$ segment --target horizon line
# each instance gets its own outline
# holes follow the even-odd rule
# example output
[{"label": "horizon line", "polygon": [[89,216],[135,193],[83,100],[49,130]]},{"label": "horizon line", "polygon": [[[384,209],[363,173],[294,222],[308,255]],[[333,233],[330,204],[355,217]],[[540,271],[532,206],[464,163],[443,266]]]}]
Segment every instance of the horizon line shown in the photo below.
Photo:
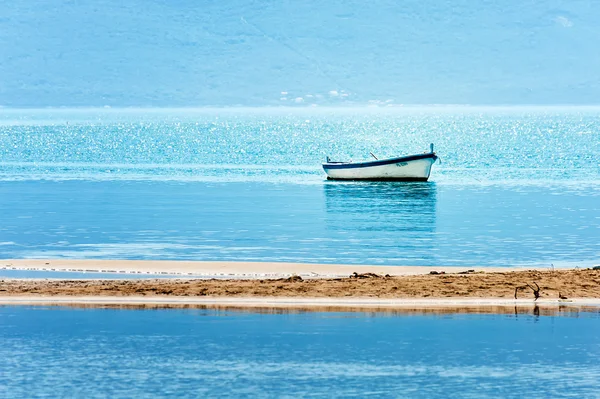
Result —
[{"label": "horizon line", "polygon": [[434,104],[408,104],[392,105],[362,104],[340,105],[314,105],[292,106],[271,105],[255,106],[230,105],[224,106],[216,106],[212,105],[204,106],[114,106],[107,105],[99,106],[66,106],[62,105],[34,106],[8,106],[0,105],[0,112],[7,111],[123,111],[245,111],[297,111],[358,110],[381,111],[398,111],[408,109],[458,109],[479,110],[488,109],[492,110],[507,109],[513,110],[522,109],[600,109],[600,104],[490,104]]}]

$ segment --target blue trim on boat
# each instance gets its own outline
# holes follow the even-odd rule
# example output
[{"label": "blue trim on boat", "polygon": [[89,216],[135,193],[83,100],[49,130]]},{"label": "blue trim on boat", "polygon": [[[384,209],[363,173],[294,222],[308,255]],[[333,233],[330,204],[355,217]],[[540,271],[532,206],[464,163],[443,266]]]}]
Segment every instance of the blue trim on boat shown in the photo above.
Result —
[{"label": "blue trim on boat", "polygon": [[438,157],[433,153],[427,153],[425,154],[413,155],[401,157],[382,160],[354,163],[332,162],[322,164],[325,170],[332,169],[344,169],[361,168],[394,164],[402,162],[406,162],[423,159],[427,159],[431,158],[435,161]]}]

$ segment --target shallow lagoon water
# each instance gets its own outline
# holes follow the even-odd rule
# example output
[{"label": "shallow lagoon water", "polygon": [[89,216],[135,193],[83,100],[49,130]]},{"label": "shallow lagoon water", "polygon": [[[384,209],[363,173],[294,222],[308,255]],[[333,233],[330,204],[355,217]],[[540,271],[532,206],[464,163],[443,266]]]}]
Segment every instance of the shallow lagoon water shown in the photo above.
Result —
[{"label": "shallow lagoon water", "polygon": [[81,279],[85,280],[92,279],[107,279],[111,280],[134,279],[175,279],[184,277],[187,278],[225,278],[221,276],[201,276],[174,274],[161,274],[139,273],[120,273],[64,271],[40,270],[36,269],[30,270],[4,268],[0,270],[0,277],[8,278],[27,279],[36,278],[57,279]]},{"label": "shallow lagoon water", "polygon": [[600,190],[591,187],[585,194],[566,190],[562,187],[522,187],[517,189],[500,186],[451,186],[435,183],[324,183],[317,185],[254,182],[234,183],[120,181],[116,182],[62,181],[3,182],[0,188],[0,258],[62,258],[168,259],[332,263],[362,264],[503,266],[508,265],[576,266],[589,267],[600,260]]},{"label": "shallow lagoon water", "polygon": [[600,389],[600,342],[597,337],[600,321],[597,313],[576,313],[567,317],[522,315],[421,315],[376,313],[246,312],[203,309],[173,309],[137,310],[49,307],[0,307],[0,334],[3,344],[0,348],[0,395],[15,397],[155,397],[166,396],[189,397],[207,396],[212,397],[449,397],[596,397]]}]

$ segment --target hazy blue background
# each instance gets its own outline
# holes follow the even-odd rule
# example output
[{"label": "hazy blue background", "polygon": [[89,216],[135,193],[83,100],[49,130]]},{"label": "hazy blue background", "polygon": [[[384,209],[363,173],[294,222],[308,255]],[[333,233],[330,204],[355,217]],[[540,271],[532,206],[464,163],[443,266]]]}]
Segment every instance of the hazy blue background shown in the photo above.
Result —
[{"label": "hazy blue background", "polygon": [[0,0],[0,105],[17,107],[58,106],[127,106],[320,105],[363,104],[370,102],[404,104],[458,103],[465,104],[600,104],[600,23],[600,2],[584,1],[368,1],[315,0],[295,1],[182,1],[132,0],[125,2],[110,0],[87,2],[60,0],[29,0],[13,2]]}]

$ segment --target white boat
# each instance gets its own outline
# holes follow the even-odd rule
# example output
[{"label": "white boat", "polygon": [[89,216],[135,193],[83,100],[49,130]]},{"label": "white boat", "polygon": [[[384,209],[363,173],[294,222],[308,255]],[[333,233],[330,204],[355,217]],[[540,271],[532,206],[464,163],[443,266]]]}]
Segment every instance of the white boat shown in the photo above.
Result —
[{"label": "white boat", "polygon": [[386,159],[379,160],[372,154],[375,159],[374,161],[352,162],[337,162],[331,161],[327,156],[327,162],[323,164],[323,168],[329,179],[336,180],[382,180],[405,181],[427,181],[430,175],[432,166],[438,158],[436,154],[433,150],[433,144],[430,144],[430,151],[426,153]]}]

